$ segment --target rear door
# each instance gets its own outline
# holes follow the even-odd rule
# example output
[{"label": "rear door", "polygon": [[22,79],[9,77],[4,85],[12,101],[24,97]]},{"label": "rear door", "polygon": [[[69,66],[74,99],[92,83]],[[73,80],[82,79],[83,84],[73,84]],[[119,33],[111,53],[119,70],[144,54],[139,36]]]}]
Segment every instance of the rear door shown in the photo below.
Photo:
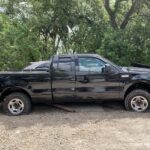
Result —
[{"label": "rear door", "polygon": [[74,101],[75,97],[75,64],[74,57],[70,56],[55,56],[53,60],[52,69],[52,89],[54,102],[57,103],[61,102],[65,102],[70,101],[68,102]]}]

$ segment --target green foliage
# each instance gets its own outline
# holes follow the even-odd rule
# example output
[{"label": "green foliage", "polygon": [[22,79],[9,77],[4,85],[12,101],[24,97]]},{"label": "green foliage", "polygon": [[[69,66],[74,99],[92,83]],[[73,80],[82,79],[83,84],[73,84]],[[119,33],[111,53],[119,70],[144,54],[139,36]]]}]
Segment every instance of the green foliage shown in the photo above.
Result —
[{"label": "green foliage", "polygon": [[27,25],[21,24],[15,24],[11,21],[10,21],[8,17],[2,14],[1,16],[0,14],[0,22],[2,29],[1,27],[0,36],[0,53],[1,51],[0,58],[0,66],[1,70],[18,69],[22,68],[25,65],[29,62],[31,61],[35,61],[40,59],[40,54],[41,56],[39,49],[40,51],[41,46],[40,42],[36,35],[32,33],[32,35],[30,32],[26,26]]},{"label": "green foliage", "polygon": [[13,0],[9,1],[3,0],[0,4],[2,12],[0,14],[0,70],[17,70],[22,68],[30,62],[35,61],[48,59],[52,55],[58,53],[98,53],[110,59],[120,65],[129,65],[135,62],[150,64],[150,2],[147,0],[138,1],[140,0],[114,0],[116,1],[108,0],[51,0]]}]

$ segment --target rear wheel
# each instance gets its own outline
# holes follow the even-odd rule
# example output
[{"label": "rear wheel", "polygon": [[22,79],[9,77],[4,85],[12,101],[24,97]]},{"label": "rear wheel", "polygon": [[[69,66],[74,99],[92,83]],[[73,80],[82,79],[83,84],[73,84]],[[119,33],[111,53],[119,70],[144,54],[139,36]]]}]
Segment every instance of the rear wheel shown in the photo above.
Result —
[{"label": "rear wheel", "polygon": [[127,95],[127,97],[125,99],[125,108],[128,110],[130,110],[138,112],[144,112],[149,109],[150,103],[150,95],[147,91],[143,90],[135,90],[133,91]]},{"label": "rear wheel", "polygon": [[26,114],[30,113],[31,109],[31,102],[28,96],[22,93],[13,93],[9,95],[4,99],[3,106],[3,110],[6,114],[14,116],[25,114]]}]

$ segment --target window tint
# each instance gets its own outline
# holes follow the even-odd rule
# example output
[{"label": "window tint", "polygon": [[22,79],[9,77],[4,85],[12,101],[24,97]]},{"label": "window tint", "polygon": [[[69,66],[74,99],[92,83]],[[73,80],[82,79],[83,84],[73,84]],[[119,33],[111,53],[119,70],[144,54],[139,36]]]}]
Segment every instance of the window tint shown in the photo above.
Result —
[{"label": "window tint", "polygon": [[106,63],[96,58],[88,57],[85,58],[79,58],[79,71],[89,72],[96,73],[102,73],[102,68],[104,68],[105,64]]},{"label": "window tint", "polygon": [[66,62],[59,62],[58,66],[58,70],[61,71],[72,71],[72,66],[70,61]]},{"label": "window tint", "polygon": [[73,64],[74,63],[71,57],[62,57],[64,58],[59,58],[59,60],[56,64],[56,61],[53,65],[53,66],[55,70],[55,71],[64,72],[71,72],[73,69],[72,70]]}]

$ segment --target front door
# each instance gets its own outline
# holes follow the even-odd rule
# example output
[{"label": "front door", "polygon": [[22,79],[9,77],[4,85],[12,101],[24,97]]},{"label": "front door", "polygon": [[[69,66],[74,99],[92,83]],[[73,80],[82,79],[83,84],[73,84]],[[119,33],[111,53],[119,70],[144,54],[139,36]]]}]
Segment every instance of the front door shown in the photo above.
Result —
[{"label": "front door", "polygon": [[95,57],[78,57],[76,60],[76,65],[77,63],[76,70],[76,90],[77,98],[80,99],[85,100],[83,101],[106,99],[117,99],[120,97],[120,93],[121,87],[120,89],[119,73],[114,71],[115,72],[110,73],[106,73],[104,70],[106,63],[100,59]]},{"label": "front door", "polygon": [[74,101],[75,97],[75,66],[74,57],[64,56],[56,56],[53,61],[52,68],[53,72],[52,73],[52,84],[53,98],[55,103],[59,103],[64,102],[70,101],[68,102]]}]

